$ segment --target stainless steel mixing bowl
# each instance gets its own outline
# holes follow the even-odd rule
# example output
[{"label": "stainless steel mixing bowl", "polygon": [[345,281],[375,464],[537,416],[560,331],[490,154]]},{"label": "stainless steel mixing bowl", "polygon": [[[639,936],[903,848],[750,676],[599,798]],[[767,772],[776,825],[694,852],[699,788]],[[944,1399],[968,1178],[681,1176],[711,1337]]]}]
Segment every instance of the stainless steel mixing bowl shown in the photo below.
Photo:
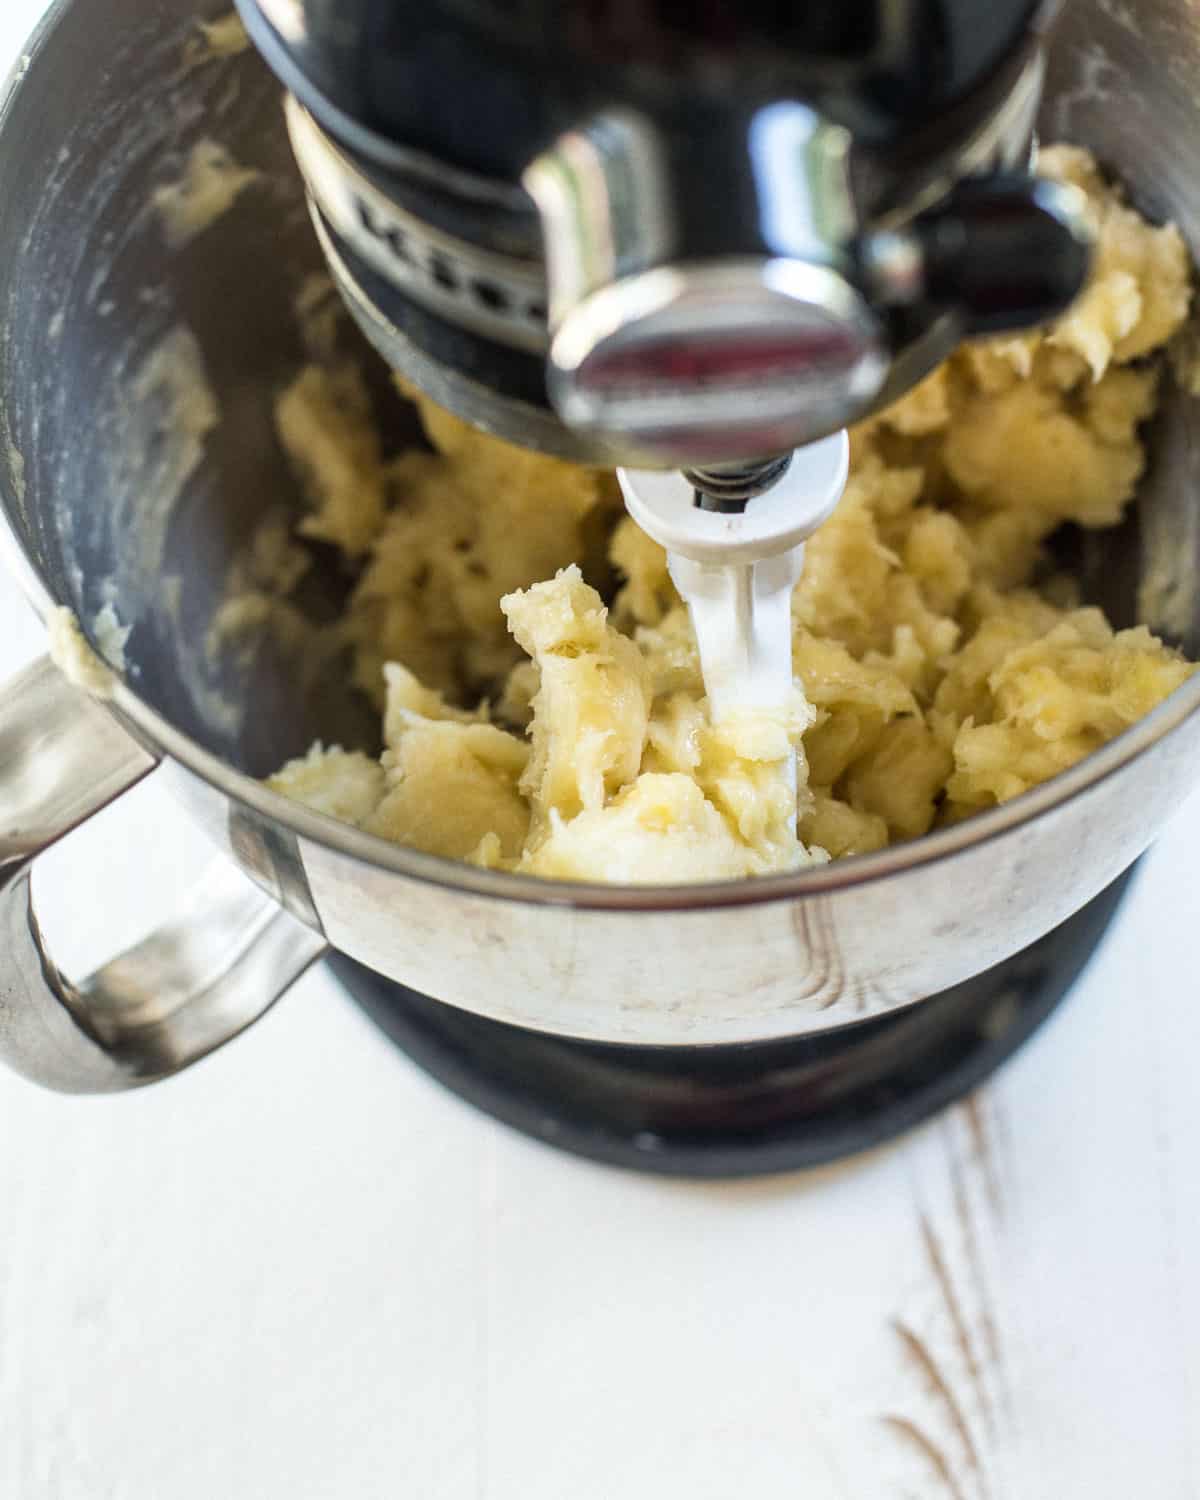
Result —
[{"label": "stainless steel mixing bowl", "polygon": [[[89,622],[110,598],[132,630],[129,676],[103,704],[76,692],[44,662],[0,692],[0,1052],[30,1077],[67,1090],[117,1089],[171,1072],[217,1045],[260,1013],[328,944],[429,995],[496,1018],[573,1036],[633,1043],[705,1044],[803,1034],[911,1004],[1015,953],[1074,912],[1134,860],[1188,789],[1200,761],[1200,677],[1191,681],[1145,721],[1072,771],[997,810],[908,845],[783,877],[703,887],[636,889],[553,884],[465,867],[386,844],[287,803],[254,780],[315,737],[368,743],[373,718],[334,675],[310,692],[284,651],[207,655],[203,643],[234,552],[269,506],[296,498],[272,429],[271,399],[302,362],[294,299],[321,264],[284,136],[277,88],[252,53],[207,62],[196,52],[196,14],[217,16],[226,0],[62,0],[31,45],[0,112],[0,469],[5,554],[42,614],[63,602]],[[1053,50],[1044,133],[1090,143],[1152,216],[1172,216],[1200,250],[1200,185],[1188,144],[1200,136],[1200,22],[1184,0],[1075,1]],[[234,866],[199,892],[192,913],[84,982],[72,985],[53,969],[31,913],[29,872],[35,854],[157,767]],[[1200,647],[1200,600],[1190,587],[1200,553],[1200,411],[1194,398],[1172,387],[1153,444],[1155,459],[1133,522],[1078,549],[1087,588],[1125,623],[1153,551],[1164,618],[1185,646]],[[151,197],[205,137],[264,175],[215,225],[178,251],[167,248]],[[201,355],[222,416],[213,431],[178,423],[157,349]],[[306,601],[313,612],[334,610],[347,582],[327,566]],[[394,442],[413,439],[396,402]]]}]

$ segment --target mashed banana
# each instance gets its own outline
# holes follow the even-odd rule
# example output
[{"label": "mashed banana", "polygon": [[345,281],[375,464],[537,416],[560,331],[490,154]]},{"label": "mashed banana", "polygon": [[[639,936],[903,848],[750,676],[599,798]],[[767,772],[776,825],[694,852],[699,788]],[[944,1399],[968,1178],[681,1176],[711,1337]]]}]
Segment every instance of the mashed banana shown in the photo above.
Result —
[{"label": "mashed banana", "polygon": [[705,880],[760,874],[879,848],[1016,796],[1103,745],[1166,697],[1193,669],[1143,627],[1115,632],[1098,609],[1078,607],[1068,580],[1046,577],[1045,540],[1065,521],[1101,528],[1118,522],[1145,464],[1138,427],[1155,409],[1158,351],[1186,318],[1190,294],[1188,256],[1175,228],[1148,226],[1102,178],[1086,151],[1064,146],[1042,152],[1041,170],[1084,189],[1099,242],[1091,285],[1066,317],[1046,331],[965,347],[894,407],[853,431],[851,478],[841,506],[810,542],[793,603],[796,697],[789,716],[711,724],[688,616],[669,580],[663,551],[623,516],[613,477],[506,446],[416,397],[433,450],[385,462],[359,384],[344,368],[309,367],[279,402],[279,433],[307,486],[313,508],[300,529],[366,561],[342,629],[357,683],[384,709],[383,758],[317,746],[271,778],[275,790],[388,838],[437,854],[551,877],[633,882]]}]

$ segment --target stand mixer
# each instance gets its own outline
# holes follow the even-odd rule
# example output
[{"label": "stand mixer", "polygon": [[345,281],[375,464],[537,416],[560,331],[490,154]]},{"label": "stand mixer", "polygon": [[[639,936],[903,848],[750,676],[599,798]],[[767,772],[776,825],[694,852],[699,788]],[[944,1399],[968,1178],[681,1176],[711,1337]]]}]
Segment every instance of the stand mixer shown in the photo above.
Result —
[{"label": "stand mixer", "polygon": [[[1055,6],[1012,0],[982,10],[970,0],[839,0],[821,5],[628,3],[406,4],[399,0],[237,0],[252,39],[288,90],[285,116],[318,239],[335,281],[361,329],[392,367],[458,415],[505,439],[577,460],[616,466],[627,510],[667,552],[671,578],[691,613],[713,721],[744,713],[783,713],[793,689],[790,596],[801,572],[804,541],[837,506],[849,473],[848,425],[901,396],[965,337],[1027,328],[1060,314],[1083,287],[1090,241],[1076,190],[1033,176],[1033,125],[1043,78],[1042,40]],[[487,1083],[509,1052],[503,1033],[429,1041],[419,1020],[383,1003],[372,1008],[427,1065],[528,1127],[519,1104],[536,1072],[559,1094],[580,1062],[545,1042],[535,1067],[523,1044],[507,1087]],[[671,1089],[671,1061],[648,1087]]]},{"label": "stand mixer", "polygon": [[692,612],[712,714],[781,710],[791,689],[789,595],[800,573],[803,541],[837,505],[848,473],[846,426],[904,393],[965,336],[1024,329],[1061,313],[1084,284],[1088,239],[1076,190],[1030,175],[1032,133],[1043,71],[1041,44],[1052,6],[1009,0],[981,11],[971,0],[857,0],[819,5],[634,3],[406,4],[399,0],[238,0],[252,38],[290,91],[287,126],[332,274],[365,334],[393,367],[450,410],[500,437],[586,462],[616,465],[630,514],[668,552],[673,580]]},{"label": "stand mixer", "polygon": [[[1031,176],[1031,137],[1047,48],[1045,131],[1094,150],[1151,218],[1176,220],[1195,261],[1200,229],[1194,166],[1177,145],[1200,129],[1200,41],[1181,0],[1137,0],[1138,34],[1102,0],[1073,0],[1051,37],[1048,11],[1031,4],[611,5],[245,0],[243,18],[275,72],[236,46],[195,63],[197,28],[228,33],[228,0],[59,0],[0,101],[0,550],[44,618],[65,607],[91,632],[118,573],[128,669],[98,703],[43,661],[0,692],[0,1058],[29,1078],[73,1093],[129,1089],[186,1068],[252,1022],[320,955],[407,1054],[465,1097],[541,1139],[630,1167],[714,1177],[812,1165],[880,1141],[970,1089],[1054,1009],[1105,930],[1125,872],[1189,788],[1200,760],[1200,675],[1103,749],[1019,798],[892,848],[753,879],[674,886],[556,882],[439,859],[323,817],[272,792],[260,779],[321,735],[364,746],[378,727],[347,674],[326,673],[307,698],[278,656],[197,664],[247,531],[302,499],[274,435],[275,400],[305,358],[297,300],[328,269],[384,360],[444,406],[516,442],[620,470],[629,508],[674,554],[675,583],[690,601],[715,712],[767,707],[792,678],[779,634],[804,537],[835,505],[846,470],[845,426],[901,395],[967,334],[1024,326],[1058,312],[1082,282],[1088,256],[1073,194]],[[154,770],[223,857],[227,875],[172,923],[81,982],[64,979],[37,924],[29,877],[38,855]],[[1134,508],[1170,539],[1185,648],[1200,653],[1197,399],[1166,371],[1153,459]],[[257,184],[192,243],[173,253],[149,204],[203,141],[217,141]],[[1117,622],[1132,624],[1146,567],[1134,517],[1103,537],[1086,583]],[[165,345],[204,366],[213,400],[182,433],[143,379]],[[318,556],[307,579],[332,618],[348,578]],[[149,512],[164,519],[151,565],[131,564],[130,536]],[[405,454],[417,427],[385,376],[376,382],[399,425],[386,439]],[[145,506],[168,476],[170,514]],[[164,607],[164,578],[178,582],[178,611]]]}]

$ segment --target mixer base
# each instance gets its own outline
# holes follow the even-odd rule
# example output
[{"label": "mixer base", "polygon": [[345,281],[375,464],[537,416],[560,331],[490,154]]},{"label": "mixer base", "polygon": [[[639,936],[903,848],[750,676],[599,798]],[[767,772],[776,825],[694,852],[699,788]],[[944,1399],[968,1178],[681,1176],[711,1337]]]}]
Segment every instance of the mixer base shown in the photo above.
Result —
[{"label": "mixer base", "polygon": [[697,1048],[625,1046],[572,1040],[492,1021],[416,994],[338,955],[332,962],[343,984],[389,1037],[431,1075],[473,1105],[536,1139],[588,1158],[641,1171],[697,1178],[735,1178],[818,1166],[875,1146],[903,1132],[972,1090],[1021,1045],[1065,997],[1107,929],[1130,877],[1127,873],[1063,925],[1001,965],[911,1008],[816,1035],[777,1041]]}]

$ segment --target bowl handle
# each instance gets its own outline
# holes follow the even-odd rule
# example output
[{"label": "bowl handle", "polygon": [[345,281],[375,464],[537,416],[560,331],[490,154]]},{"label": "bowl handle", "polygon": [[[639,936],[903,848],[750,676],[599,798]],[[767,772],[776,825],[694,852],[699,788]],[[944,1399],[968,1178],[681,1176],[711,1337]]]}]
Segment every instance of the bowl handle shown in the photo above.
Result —
[{"label": "bowl handle", "polygon": [[325,950],[326,942],[250,882],[229,861],[219,860],[188,902],[189,911],[77,984],[60,974],[46,950],[32,905],[31,874],[36,856],[147,776],[158,761],[120,726],[113,715],[72,685],[44,658],[0,690],[0,1057],[25,1077],[67,1094],[109,1092],[143,1085],[178,1072],[230,1039],[259,1017]]}]

